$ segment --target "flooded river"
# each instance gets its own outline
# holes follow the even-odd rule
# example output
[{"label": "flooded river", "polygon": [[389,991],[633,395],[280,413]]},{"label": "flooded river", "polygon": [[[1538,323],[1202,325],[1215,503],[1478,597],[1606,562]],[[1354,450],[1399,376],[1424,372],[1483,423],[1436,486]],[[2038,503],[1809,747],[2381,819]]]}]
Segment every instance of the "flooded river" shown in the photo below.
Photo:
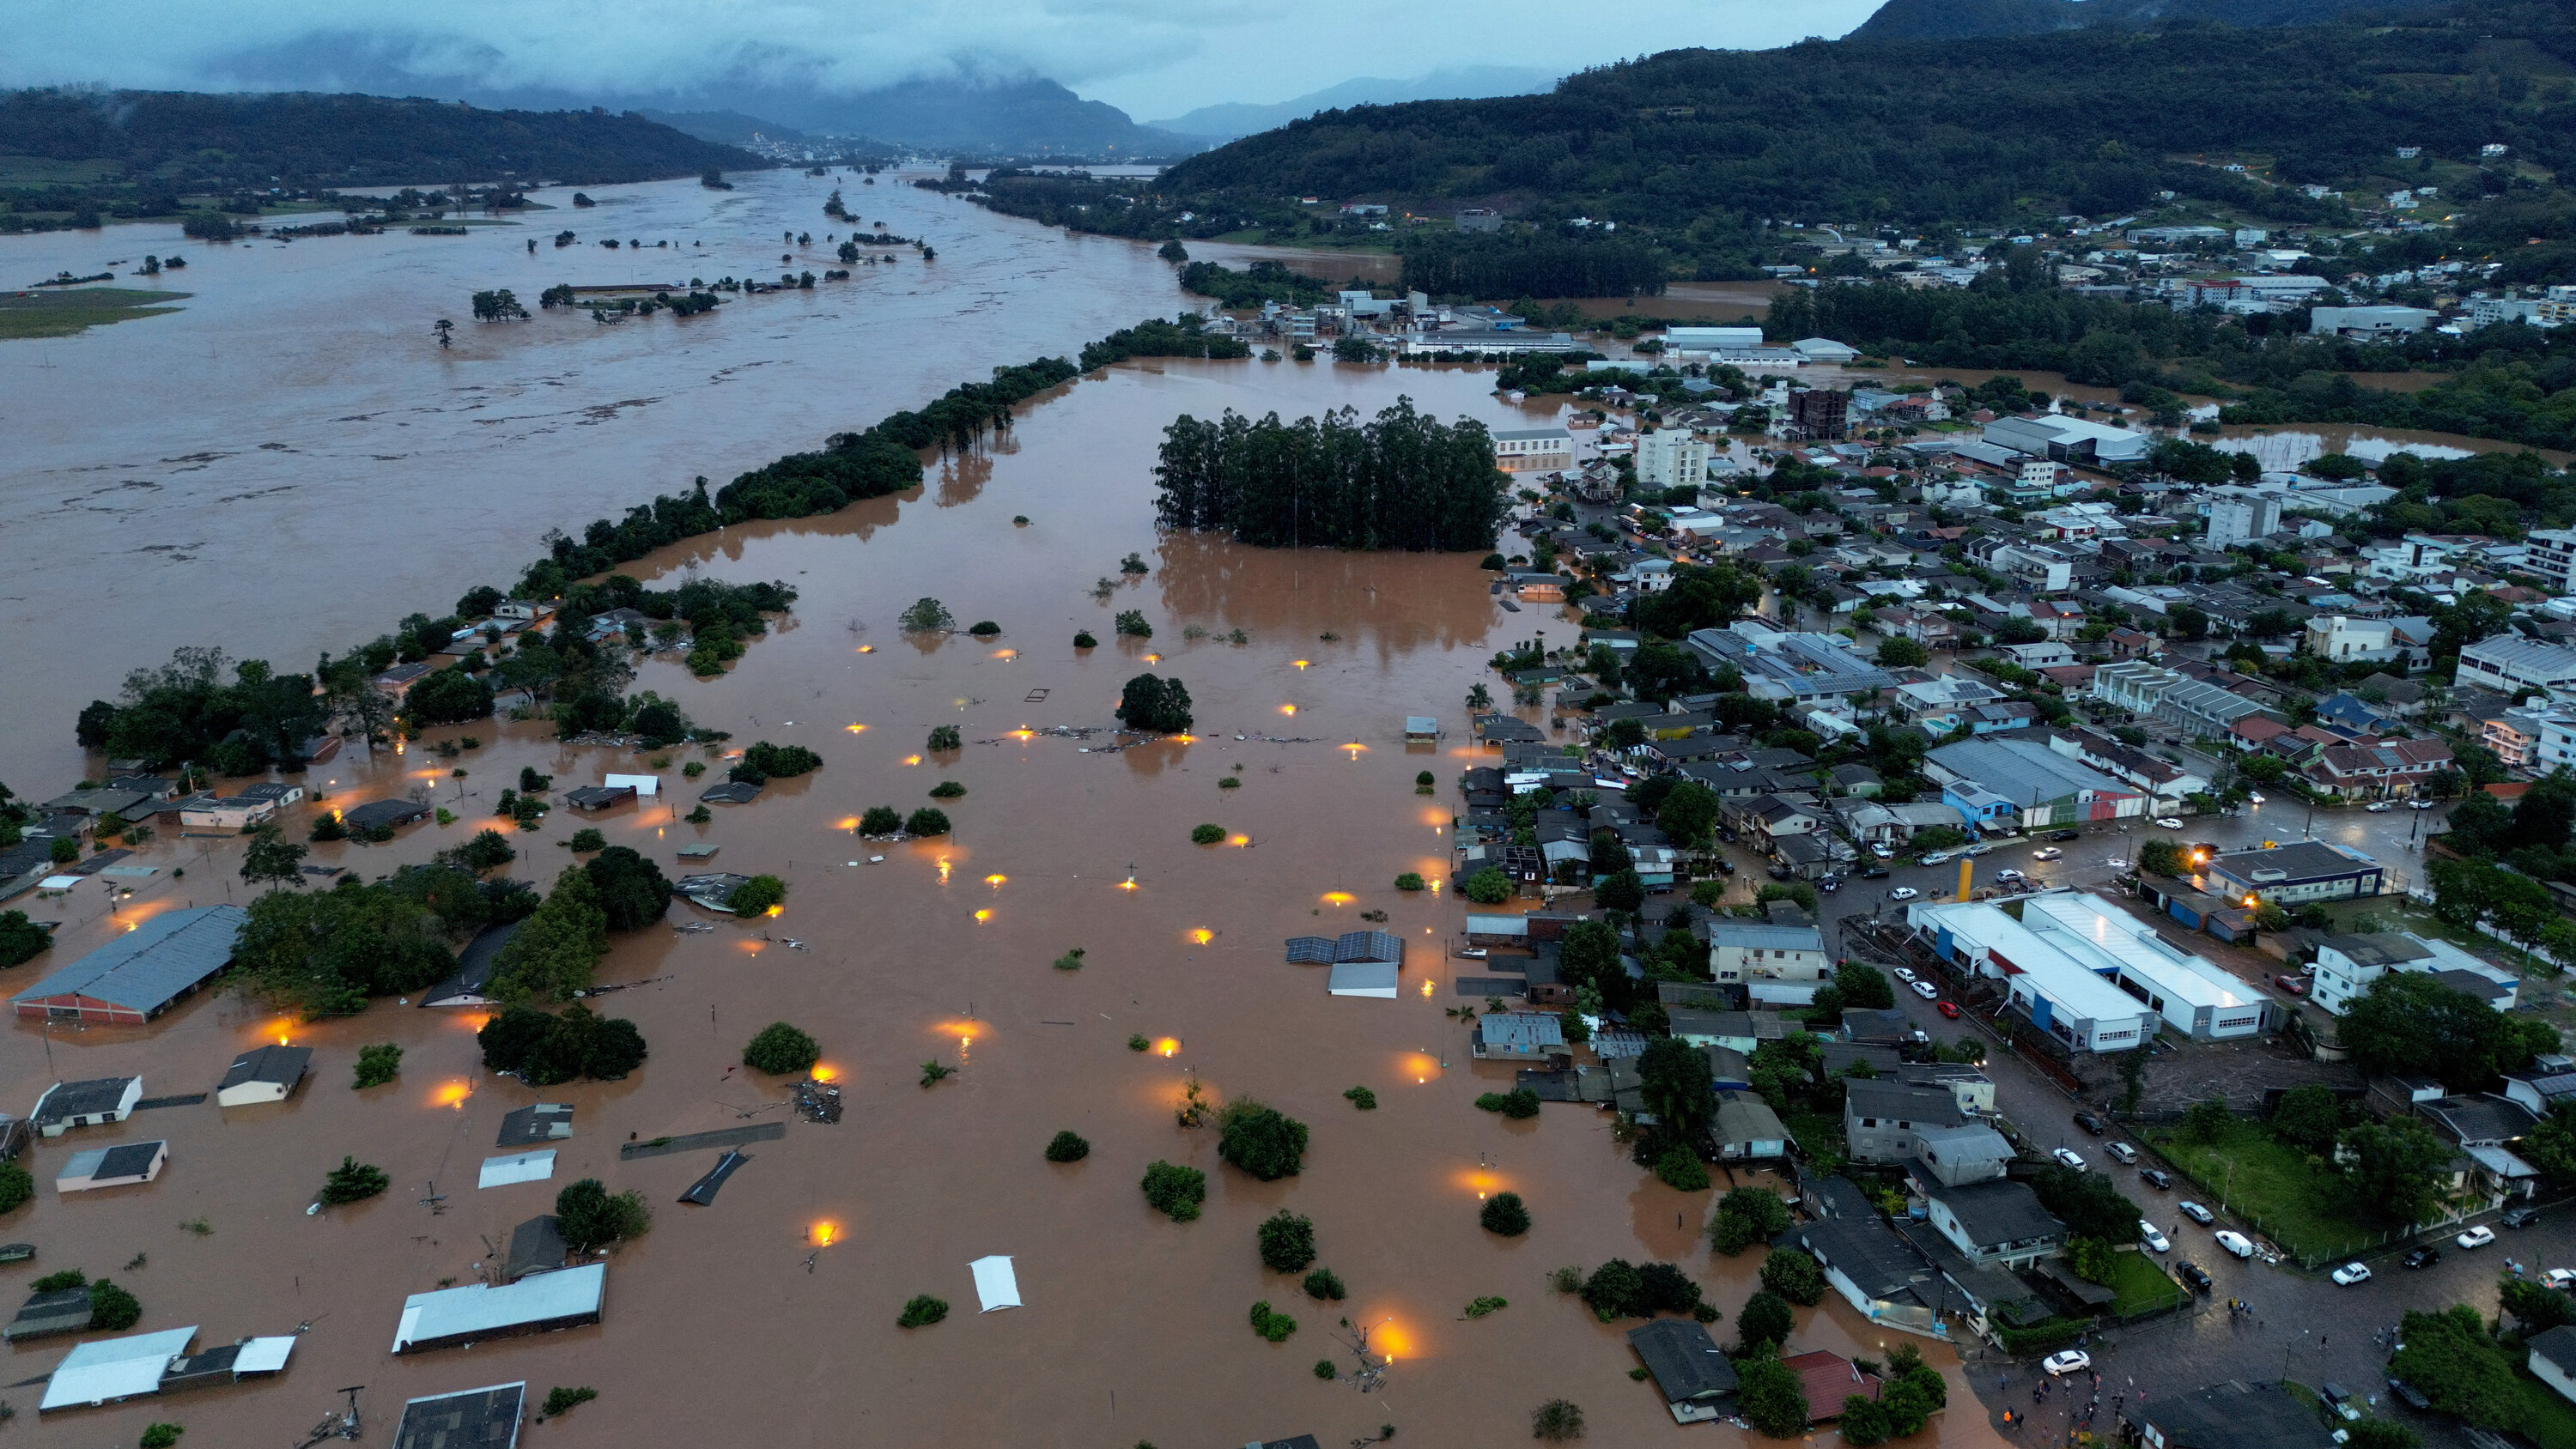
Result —
[{"label": "flooded river", "polygon": [[[1602,1113],[1559,1105],[1517,1124],[1471,1106],[1512,1074],[1469,1059],[1452,899],[1393,890],[1399,872],[1442,877],[1466,725],[1462,698],[1492,651],[1533,625],[1492,605],[1473,557],[1264,552],[1153,531],[1149,467],[1160,427],[1178,412],[1376,410],[1404,391],[1431,413],[1529,425],[1476,371],[1244,362],[1128,365],[1031,405],[992,452],[939,465],[921,490],[819,519],[741,527],[632,565],[641,577],[783,578],[803,592],[795,613],[718,681],[654,661],[637,678],[712,726],[821,752],[826,766],[693,827],[680,763],[555,743],[547,726],[487,721],[318,769],[289,819],[425,786],[461,817],[379,847],[317,845],[314,859],[375,876],[465,840],[525,764],[572,787],[612,769],[657,769],[674,793],[517,836],[519,876],[550,882],[581,823],[680,872],[680,845],[719,845],[711,867],[789,881],[781,916],[688,936],[654,927],[616,941],[597,1006],[640,1025],[652,1058],[626,1082],[530,1089],[479,1070],[472,1015],[380,1003],[359,1018],[309,1027],[213,994],[142,1030],[10,1031],[0,1097],[31,1103],[49,1080],[142,1072],[147,1096],[209,1090],[237,1051],[282,1038],[317,1048],[313,1078],[281,1107],[168,1106],[33,1148],[39,1198],[0,1226],[40,1251],[10,1282],[69,1266],[115,1277],[144,1301],[143,1330],[198,1324],[201,1346],[312,1323],[282,1379],[34,1421],[32,1389],[6,1391],[32,1443],[126,1443],[157,1419],[208,1445],[290,1443],[357,1383],[378,1436],[407,1397],[516,1380],[599,1389],[554,1435],[583,1443],[1214,1445],[1306,1433],[1339,1445],[1396,1424],[1409,1444],[1518,1441],[1543,1399],[1581,1403],[1597,1443],[1748,1441],[1736,1429],[1677,1429],[1621,1337],[1545,1284],[1549,1269],[1619,1257],[1680,1262],[1733,1322],[1759,1258],[1712,1259],[1698,1233],[1714,1193],[1676,1193],[1629,1164]],[[738,301],[702,332],[659,322],[473,328],[441,358],[419,321],[518,266],[517,233],[236,248],[190,266],[190,311],[0,360],[44,390],[10,484],[9,769],[48,786],[78,771],[69,716],[125,668],[194,641],[298,661],[517,565],[544,524],[579,521],[702,471],[717,478],[1000,362],[1071,345],[1175,301],[1165,268],[1128,243],[1065,237],[900,190],[865,207],[941,250],[834,291]],[[581,1175],[647,1196],[655,1227],[612,1259],[602,1326],[395,1359],[387,1351],[404,1294],[475,1280],[492,1247]],[[812,1031],[849,1095],[846,1120],[759,1144],[711,1208],[676,1203],[714,1150],[620,1162],[623,1141],[784,1120],[780,1084],[738,1067],[742,1043],[773,1019]],[[245,896],[233,841],[164,837],[133,863],[165,867],[112,915],[97,885],[45,906],[61,941],[22,981],[109,940],[142,913]],[[1264,1185],[1216,1162],[1214,1135],[1173,1121],[1191,1073],[1214,1099],[1257,1096],[1312,1126],[1303,1174]],[[726,197],[670,186],[620,191],[618,229],[652,237],[748,207],[737,231],[805,224],[821,185],[772,175]],[[1330,998],[1320,968],[1281,964],[1283,937],[1358,928],[1372,910],[1409,946],[1398,1000]],[[1124,679],[1148,668],[1188,683],[1198,734],[1123,751],[1035,730],[1106,725]],[[541,1099],[578,1108],[551,1183],[474,1190],[504,1112]],[[1349,1299],[1318,1304],[1257,1260],[1253,1228],[1279,1206],[1308,1215]],[[49,1183],[73,1149],[165,1136],[172,1159],[156,1184],[61,1199]],[[964,784],[951,838],[885,847],[851,834],[867,806],[915,807],[940,780]],[[1136,1182],[1158,1157],[1208,1172],[1206,1215],[1177,1225],[1147,1210]],[[1800,1313],[1791,1345],[1881,1357],[1890,1339],[1834,1299]],[[380,1199],[306,1216],[321,1175],[351,1153],[392,1176]],[[1027,1307],[979,1316],[969,1261],[1011,1255]],[[1920,1442],[1998,1443],[1954,1369],[1952,1404]],[[905,635],[895,616],[922,595],[1002,635]],[[1507,1241],[1476,1225],[1480,1193],[1521,1192],[1537,1225]],[[385,1040],[407,1048],[397,1083],[351,1091],[355,1049]],[[1382,1392],[1358,1393],[1342,1317],[1396,1361]],[[1127,608],[1147,616],[1153,638],[1071,647]],[[9,1348],[12,1383],[49,1371],[68,1339]],[[1287,1343],[1263,1343],[1245,1321],[1256,1299],[1298,1319]],[[947,1322],[907,1333],[893,1319],[915,1293],[949,1301]],[[1093,1143],[1085,1162],[1049,1165],[1040,1149],[1066,1127]],[[1407,748],[1407,714],[1438,715],[1448,740]],[[1134,550],[1153,570],[1092,592]],[[628,272],[593,248],[577,281]],[[428,747],[470,733],[483,743],[451,762]],[[959,726],[961,750],[925,751],[937,724]],[[1490,1294],[1511,1306],[1471,1323],[1463,1307]],[[113,231],[109,256],[151,249]]]}]

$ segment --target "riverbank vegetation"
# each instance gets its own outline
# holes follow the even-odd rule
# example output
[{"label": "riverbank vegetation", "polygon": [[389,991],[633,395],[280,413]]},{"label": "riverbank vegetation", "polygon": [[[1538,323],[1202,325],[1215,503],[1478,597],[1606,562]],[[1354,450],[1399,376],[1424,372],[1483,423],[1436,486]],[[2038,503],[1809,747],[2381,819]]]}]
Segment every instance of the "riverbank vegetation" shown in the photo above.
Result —
[{"label": "riverbank vegetation", "polygon": [[1484,551],[1491,548],[1505,508],[1505,477],[1494,465],[1492,439],[1481,424],[1463,418],[1455,426],[1421,415],[1405,397],[1364,425],[1351,408],[1286,424],[1273,413],[1256,422],[1230,410],[1214,422],[1183,415],[1167,427],[1155,472],[1160,484],[1157,519],[1165,527],[1223,529],[1241,543],[1271,547]]},{"label": "riverbank vegetation", "polygon": [[[488,687],[523,689],[551,711],[564,738],[625,732],[641,735],[648,747],[725,735],[696,729],[669,701],[625,698],[636,650],[692,639],[688,665],[699,675],[717,674],[798,597],[784,582],[737,584],[694,578],[670,590],[653,589],[614,569],[676,543],[746,521],[814,516],[920,485],[924,450],[961,451],[1010,426],[1013,407],[1100,366],[1141,356],[1242,357],[1249,351],[1231,339],[1202,337],[1195,317],[1149,321],[1082,348],[1080,366],[1059,356],[993,370],[990,382],[961,384],[920,409],[898,411],[862,431],[833,434],[820,450],[788,455],[712,491],[702,475],[687,492],[662,495],[572,533],[547,532],[545,555],[524,567],[511,591],[485,584],[467,592],[441,617],[418,611],[369,643],[323,658],[312,675],[281,675],[266,661],[231,662],[219,648],[182,648],[167,666],[131,672],[119,701],[95,700],[80,712],[76,732],[82,747],[158,765],[200,761],[227,775],[301,762],[304,742],[335,726],[374,740],[395,727],[482,717],[491,710]],[[454,667],[475,681],[425,681],[436,719],[405,716],[371,678],[398,663],[434,662],[455,646],[460,630],[486,623],[487,652],[467,652]],[[555,626],[546,636],[510,636],[491,620],[493,610],[512,598],[555,603]],[[598,615],[631,608],[649,621],[591,635]]]},{"label": "riverbank vegetation", "polygon": [[58,291],[37,291],[0,296],[0,341],[71,336],[93,327],[180,310],[170,304],[190,298],[190,293],[128,288],[84,288]]}]

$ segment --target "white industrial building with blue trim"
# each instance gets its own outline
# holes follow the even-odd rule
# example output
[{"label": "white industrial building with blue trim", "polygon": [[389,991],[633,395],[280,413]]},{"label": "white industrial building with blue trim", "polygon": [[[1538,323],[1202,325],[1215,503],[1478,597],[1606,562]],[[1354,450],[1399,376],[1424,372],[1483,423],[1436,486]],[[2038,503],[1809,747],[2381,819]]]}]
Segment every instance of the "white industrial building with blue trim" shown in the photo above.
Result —
[{"label": "white industrial building with blue trim", "polygon": [[2073,1053],[2109,1053],[2139,1048],[2164,1025],[2191,1039],[2220,1040],[2259,1036],[2271,1023],[2271,1006],[2248,982],[2166,941],[2153,927],[2095,895],[2052,891],[2021,899],[2019,918],[1997,905],[1981,903],[1918,904],[1908,907],[1907,921],[1914,934],[1945,961],[1974,976],[2001,982],[2012,1008]]}]

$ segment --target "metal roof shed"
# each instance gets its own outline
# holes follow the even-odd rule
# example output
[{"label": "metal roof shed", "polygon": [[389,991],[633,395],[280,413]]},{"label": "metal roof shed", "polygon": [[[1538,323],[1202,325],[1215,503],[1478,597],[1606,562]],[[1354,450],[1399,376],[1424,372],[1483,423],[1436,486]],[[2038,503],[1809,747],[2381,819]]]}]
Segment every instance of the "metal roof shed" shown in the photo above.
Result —
[{"label": "metal roof shed", "polygon": [[1328,991],[1331,995],[1394,999],[1398,994],[1398,969],[1392,962],[1338,962],[1330,968]]},{"label": "metal roof shed", "polygon": [[164,1370],[173,1358],[184,1353],[198,1330],[193,1326],[87,1343],[76,1346],[53,1373],[38,1407],[41,1412],[77,1406],[97,1406],[158,1391]]},{"label": "metal roof shed", "polygon": [[397,1355],[517,1335],[556,1330],[600,1321],[604,1292],[605,1265],[596,1263],[537,1275],[506,1286],[475,1285],[411,1295],[406,1299],[391,1350]]},{"label": "metal roof shed", "polygon": [[53,1084],[38,1100],[29,1118],[46,1137],[59,1136],[73,1126],[99,1126],[128,1119],[142,1095],[142,1079],[138,1076],[86,1080]]},{"label": "metal roof shed", "polygon": [[423,1007],[477,1006],[493,1004],[493,999],[485,990],[500,951],[516,935],[523,921],[485,927],[458,956],[458,969],[455,974],[423,992],[419,1004]]},{"label": "metal roof shed", "polygon": [[168,1159],[168,1143],[163,1139],[76,1152],[67,1160],[56,1181],[57,1191],[63,1194],[94,1189],[148,1183],[156,1178]]},{"label": "metal roof shed", "polygon": [[240,906],[224,905],[167,912],[154,917],[11,998],[20,1018],[74,1019],[124,1025],[141,1025],[229,966],[247,912]]}]

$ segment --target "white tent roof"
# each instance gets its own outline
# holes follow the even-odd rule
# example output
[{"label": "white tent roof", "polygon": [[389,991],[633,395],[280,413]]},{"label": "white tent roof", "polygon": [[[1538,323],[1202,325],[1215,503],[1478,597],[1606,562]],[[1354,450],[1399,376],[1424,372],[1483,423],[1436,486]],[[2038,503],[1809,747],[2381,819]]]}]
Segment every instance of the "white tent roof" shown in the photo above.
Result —
[{"label": "white tent roof", "polygon": [[1330,994],[1338,996],[1356,996],[1392,999],[1398,995],[1398,968],[1393,962],[1348,962],[1335,964],[1331,969],[1328,988]]},{"label": "white tent roof", "polygon": [[1022,1306],[1012,1259],[1007,1256],[989,1256],[970,1263],[981,1305],[980,1312],[990,1312],[998,1309]]},{"label": "white tent roof", "polygon": [[243,1343],[233,1365],[234,1374],[283,1371],[296,1341],[294,1336],[255,1337]]},{"label": "white tent roof", "polygon": [[184,1353],[198,1330],[191,1326],[152,1333],[84,1343],[74,1348],[53,1373],[39,1406],[40,1411],[80,1405],[92,1405],[155,1392],[171,1358]]},{"label": "white tent roof", "polygon": [[552,1321],[599,1310],[604,1293],[605,1263],[595,1263],[535,1275],[505,1286],[474,1285],[411,1295],[406,1298],[392,1352],[403,1353],[411,1344]]},{"label": "white tent roof", "polygon": [[552,1148],[488,1158],[482,1162],[477,1189],[488,1189],[496,1186],[551,1179],[556,1153]]}]

